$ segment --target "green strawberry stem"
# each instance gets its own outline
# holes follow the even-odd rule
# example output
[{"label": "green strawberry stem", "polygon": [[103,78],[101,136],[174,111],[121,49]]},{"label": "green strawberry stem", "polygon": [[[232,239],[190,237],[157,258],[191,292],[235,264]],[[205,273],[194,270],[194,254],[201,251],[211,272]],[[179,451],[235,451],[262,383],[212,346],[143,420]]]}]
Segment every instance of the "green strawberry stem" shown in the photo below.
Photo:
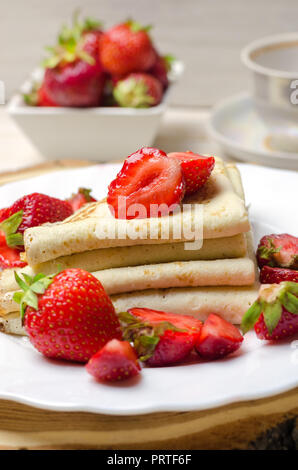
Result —
[{"label": "green strawberry stem", "polygon": [[118,104],[122,107],[145,108],[149,107],[154,103],[154,99],[148,92],[148,88],[145,82],[141,80],[136,80],[133,78],[129,78],[118,82],[114,89],[113,95]]},{"label": "green strawberry stem", "polygon": [[23,279],[14,271],[15,279],[17,283],[22,290],[14,293],[13,298],[16,303],[20,304],[20,313],[23,324],[24,321],[26,306],[30,306],[36,310],[38,310],[38,294],[43,294],[49,286],[53,281],[53,277],[57,274],[50,276],[45,276],[44,274],[40,273],[32,277],[22,272]]},{"label": "green strawberry stem", "polygon": [[22,222],[23,218],[23,210],[20,210],[8,218],[1,222],[0,226],[0,230],[2,230],[5,234],[6,242],[8,246],[13,247],[19,246],[23,246],[23,236],[21,233],[17,233],[17,231]]},{"label": "green strawberry stem", "polygon": [[252,304],[243,317],[241,325],[241,330],[245,333],[254,327],[260,316],[263,312],[265,324],[270,335],[271,335],[279,322],[282,314],[282,306],[289,312],[298,315],[298,283],[292,282],[282,282],[279,284],[263,285],[260,290],[258,299]]},{"label": "green strawberry stem", "polygon": [[172,323],[165,321],[152,325],[150,323],[142,321],[128,312],[122,312],[118,314],[121,325],[123,328],[123,335],[124,339],[133,343],[138,355],[139,359],[144,362],[153,356],[156,347],[164,333],[169,330],[182,332],[187,331],[176,327]]}]

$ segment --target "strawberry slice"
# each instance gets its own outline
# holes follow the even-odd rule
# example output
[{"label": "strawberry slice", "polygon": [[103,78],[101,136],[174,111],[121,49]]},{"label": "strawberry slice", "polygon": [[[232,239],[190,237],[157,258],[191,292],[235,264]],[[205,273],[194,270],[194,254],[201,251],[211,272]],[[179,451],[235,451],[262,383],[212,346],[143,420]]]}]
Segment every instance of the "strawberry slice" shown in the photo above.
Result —
[{"label": "strawberry slice", "polygon": [[215,160],[213,156],[206,157],[189,151],[187,152],[173,152],[168,154],[168,157],[175,159],[181,162],[181,165],[185,181],[186,186],[186,190],[185,194],[188,195],[192,194],[198,191],[206,182],[210,176],[215,164]]},{"label": "strawberry slice", "polygon": [[122,341],[115,339],[110,341],[94,355],[90,359],[86,366],[87,371],[98,380],[103,381],[121,381],[132,377],[138,375],[141,369],[138,360],[137,355],[135,351],[128,341]]},{"label": "strawberry slice", "polygon": [[271,234],[263,237],[260,241],[257,251],[257,256],[258,264],[260,268],[266,265],[273,267],[280,267],[285,268],[298,269],[298,238],[289,234]]},{"label": "strawberry slice", "polygon": [[20,256],[20,251],[14,248],[9,247],[6,242],[5,233],[1,231],[0,232],[0,269],[14,268],[18,267],[22,267],[26,266],[27,263],[21,261]]},{"label": "strawberry slice", "polygon": [[83,188],[79,188],[77,192],[77,193],[72,194],[72,195],[68,200],[73,210],[73,212],[75,212],[81,208],[81,207],[87,203],[91,202],[95,202],[96,200],[95,198],[91,196],[91,189]]},{"label": "strawberry slice", "polygon": [[196,350],[201,357],[209,360],[213,360],[221,358],[235,351],[240,347],[243,340],[243,337],[239,330],[232,324],[215,314],[210,314],[202,327],[201,334],[196,345]]},{"label": "strawberry slice", "polygon": [[298,271],[290,269],[282,268],[275,268],[268,266],[263,266],[260,272],[260,282],[263,284],[272,284],[277,283],[277,284],[283,281],[287,281],[298,282]]},{"label": "strawberry slice", "polygon": [[133,342],[140,360],[151,366],[163,366],[183,361],[190,353],[193,349],[200,335],[202,322],[190,316],[179,315],[143,308],[133,308],[125,312],[119,314],[121,324],[124,329],[124,338]]},{"label": "strawberry slice", "polygon": [[123,219],[144,218],[162,216],[173,212],[184,196],[185,187],[180,164],[174,159],[167,158],[166,153],[155,148],[144,147],[131,155],[126,159],[121,170],[109,186],[107,201],[113,214],[116,218]]},{"label": "strawberry slice", "polygon": [[278,284],[261,285],[258,298],[247,311],[243,317],[241,327],[244,332],[254,328],[258,338],[262,340],[279,340],[288,338],[298,333],[298,283],[294,282],[282,282]]}]

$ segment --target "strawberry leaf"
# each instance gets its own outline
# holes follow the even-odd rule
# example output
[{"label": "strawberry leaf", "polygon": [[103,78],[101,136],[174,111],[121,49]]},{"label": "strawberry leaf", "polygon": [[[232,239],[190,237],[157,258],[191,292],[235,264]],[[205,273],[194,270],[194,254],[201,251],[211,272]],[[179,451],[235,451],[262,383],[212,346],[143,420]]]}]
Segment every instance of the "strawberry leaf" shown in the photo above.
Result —
[{"label": "strawberry leaf", "polygon": [[298,314],[298,297],[287,291],[283,297],[282,303],[286,310],[293,314]]},{"label": "strawberry leaf", "polygon": [[18,233],[16,233],[23,220],[23,210],[20,210],[12,215],[8,218],[1,222],[0,226],[0,230],[2,230],[5,234],[7,245],[11,247],[20,246],[24,245],[23,244],[23,239],[22,234]]},{"label": "strawberry leaf", "polygon": [[258,319],[262,312],[263,308],[263,302],[258,301],[257,299],[246,312],[243,317],[242,319],[241,328],[244,334],[246,333],[253,328]]},{"label": "strawberry leaf", "polygon": [[264,320],[269,333],[271,335],[274,330],[279,322],[282,312],[282,307],[281,302],[278,300],[271,304],[269,303],[265,303],[264,308],[263,314],[264,316]]}]

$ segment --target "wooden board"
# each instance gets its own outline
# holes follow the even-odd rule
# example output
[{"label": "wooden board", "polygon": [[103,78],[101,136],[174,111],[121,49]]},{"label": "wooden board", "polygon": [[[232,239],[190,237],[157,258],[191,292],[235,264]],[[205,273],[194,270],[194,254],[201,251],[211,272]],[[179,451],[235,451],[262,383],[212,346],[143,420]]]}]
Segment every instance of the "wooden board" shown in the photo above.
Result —
[{"label": "wooden board", "polygon": [[[242,402],[205,411],[196,412],[158,413],[134,416],[112,416],[72,412],[55,412],[37,409],[10,401],[0,400],[0,449],[217,449],[298,448],[298,429],[296,420],[298,415],[298,388],[285,393],[265,399]],[[0,175],[0,185],[9,182],[51,171],[89,165],[90,162],[57,161],[21,170],[16,173],[11,172]]]}]

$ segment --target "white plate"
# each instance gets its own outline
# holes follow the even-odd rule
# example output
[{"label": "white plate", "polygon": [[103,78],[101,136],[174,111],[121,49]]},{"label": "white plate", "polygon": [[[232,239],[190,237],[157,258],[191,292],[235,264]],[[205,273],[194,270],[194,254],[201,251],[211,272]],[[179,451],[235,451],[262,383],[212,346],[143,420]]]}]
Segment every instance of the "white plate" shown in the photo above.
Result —
[{"label": "white plate", "polygon": [[227,99],[217,105],[212,112],[209,123],[209,130],[212,138],[216,140],[224,150],[228,154],[238,159],[246,161],[252,161],[266,165],[282,168],[293,169],[298,170],[298,154],[278,151],[270,148],[270,139],[266,127],[260,119],[254,109],[252,97],[248,93],[244,93]]},{"label": "white plate", "polygon": [[[199,410],[206,409],[233,402],[267,397],[298,386],[298,338],[275,345],[259,341],[251,331],[245,338],[242,348],[230,358],[208,363],[194,363],[163,368],[144,368],[140,378],[130,382],[114,385],[103,385],[94,381],[81,365],[47,360],[34,350],[26,338],[21,338],[0,334],[0,398],[13,400],[46,409],[66,411],[86,411],[117,415],[131,415],[151,412]],[[297,219],[293,213],[293,201],[298,199],[297,173],[264,168],[242,164],[238,166],[241,171],[256,238],[272,231],[298,233]],[[0,204],[11,202],[23,194],[35,191],[42,191],[54,196],[66,197],[79,186],[93,187],[95,196],[102,197],[106,192],[107,184],[113,177],[119,167],[110,165],[57,172],[0,187]]]}]

